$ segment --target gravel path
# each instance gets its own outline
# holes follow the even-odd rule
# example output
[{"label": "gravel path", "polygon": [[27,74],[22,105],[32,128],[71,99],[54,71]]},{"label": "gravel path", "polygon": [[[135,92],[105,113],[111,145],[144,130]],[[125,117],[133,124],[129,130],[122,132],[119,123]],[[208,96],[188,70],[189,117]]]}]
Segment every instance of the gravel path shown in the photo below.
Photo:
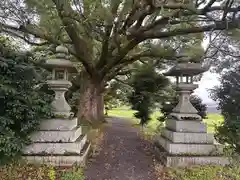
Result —
[{"label": "gravel path", "polygon": [[158,179],[154,176],[153,157],[153,146],[150,142],[146,141],[141,138],[139,133],[139,129],[132,127],[130,121],[122,118],[114,118],[108,118],[108,124],[104,129],[105,134],[104,135],[103,147],[99,155],[91,162],[87,166],[85,172],[86,180],[154,180]]}]

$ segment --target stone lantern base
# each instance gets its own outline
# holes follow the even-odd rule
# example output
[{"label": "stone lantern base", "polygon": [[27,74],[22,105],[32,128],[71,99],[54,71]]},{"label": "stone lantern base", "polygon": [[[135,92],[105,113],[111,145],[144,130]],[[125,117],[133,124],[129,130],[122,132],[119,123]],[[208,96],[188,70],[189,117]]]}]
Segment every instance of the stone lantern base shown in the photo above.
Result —
[{"label": "stone lantern base", "polygon": [[75,164],[78,165],[84,165],[87,156],[90,149],[90,144],[87,140],[86,135],[83,135],[81,126],[78,126],[77,117],[71,120],[67,119],[55,119],[43,120],[40,126],[40,131],[36,132],[31,135],[32,144],[28,146],[23,150],[23,154],[24,154],[23,158],[30,162],[35,163],[37,162],[43,164],[48,164],[54,166],[71,166]]},{"label": "stone lantern base", "polygon": [[[156,145],[155,148],[158,158],[167,166],[183,166],[181,167],[192,165],[215,164],[221,165],[225,165],[229,164],[228,158],[222,156],[223,152],[221,146],[214,144],[214,138],[213,134],[207,134],[207,126],[200,120],[181,120],[182,118],[177,119],[173,118],[166,120],[166,126],[160,135],[156,137],[155,142]],[[180,113],[179,116],[183,116]]]}]

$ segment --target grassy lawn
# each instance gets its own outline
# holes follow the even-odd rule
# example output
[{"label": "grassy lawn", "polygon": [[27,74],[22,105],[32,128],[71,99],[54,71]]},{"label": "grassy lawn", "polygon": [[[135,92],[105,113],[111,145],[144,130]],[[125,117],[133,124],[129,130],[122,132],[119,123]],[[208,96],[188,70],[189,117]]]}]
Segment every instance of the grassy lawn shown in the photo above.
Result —
[{"label": "grassy lawn", "polygon": [[208,128],[208,132],[209,132],[213,133],[215,130],[215,126],[220,125],[221,121],[222,123],[223,121],[224,120],[222,115],[218,114],[208,114],[207,116],[209,117],[206,119],[204,119],[204,122],[207,124]]},{"label": "grassy lawn", "polygon": [[[108,115],[111,116],[122,117],[127,118],[133,122],[133,123],[138,124],[139,124],[140,121],[134,117],[134,113],[136,112],[130,109],[113,109],[109,111]],[[151,119],[144,129],[146,133],[151,134],[155,132],[161,123],[156,119],[162,114],[159,112],[155,112],[151,115]]]},{"label": "grassy lawn", "polygon": [[[136,112],[130,109],[126,109],[126,108],[124,109],[113,109],[108,112],[109,116],[113,116],[120,117],[129,118],[129,120],[131,120],[135,123],[139,123],[139,120],[134,117],[134,113]],[[208,118],[203,121],[207,124],[208,130],[209,133],[213,133],[215,128],[214,127],[219,124],[223,121],[223,117],[221,115],[217,114],[208,114]],[[146,125],[146,130],[150,132],[154,132],[158,127],[161,123],[156,119],[162,114],[159,112],[154,112],[151,116],[152,120]]]}]

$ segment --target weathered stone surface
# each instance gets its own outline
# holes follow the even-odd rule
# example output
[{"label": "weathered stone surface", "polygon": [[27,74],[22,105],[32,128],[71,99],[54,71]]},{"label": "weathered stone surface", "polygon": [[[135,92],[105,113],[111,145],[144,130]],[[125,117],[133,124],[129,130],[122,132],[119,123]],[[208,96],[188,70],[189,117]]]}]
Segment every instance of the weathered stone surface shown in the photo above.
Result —
[{"label": "weathered stone surface", "polygon": [[190,97],[191,92],[199,86],[196,84],[179,83],[178,86],[178,88],[182,89],[180,90],[180,94],[177,106],[171,112],[180,113],[197,114],[198,111],[195,108],[191,103],[189,99]]},{"label": "weathered stone surface", "polygon": [[71,108],[65,98],[65,92],[71,87],[72,83],[68,79],[68,72],[77,72],[77,70],[74,66],[67,58],[68,49],[59,45],[56,49],[57,53],[57,59],[53,59],[49,60],[44,64],[47,69],[52,71],[52,79],[47,81],[49,89],[55,91],[55,97],[52,103],[53,113],[56,117],[62,117],[59,119],[57,118],[45,120],[42,121],[40,127],[40,131],[36,132],[31,135],[32,144],[26,147],[23,151],[24,156],[26,156],[29,161],[41,161],[43,164],[46,159],[50,162],[46,164],[56,164],[71,165],[75,162],[79,162],[83,161],[82,152],[81,151],[86,148],[87,144],[87,139],[86,135],[82,135],[82,128],[78,126],[78,122],[77,118],[69,119],[73,114],[71,111]]},{"label": "weathered stone surface", "polygon": [[46,83],[48,83],[49,89],[54,91],[55,93],[55,97],[52,103],[51,104],[55,115],[63,115],[69,117],[71,114],[71,108],[67,102],[65,98],[65,93],[68,89],[72,85],[71,82],[70,82],[66,80],[50,80]]},{"label": "weathered stone surface", "polygon": [[176,156],[170,155],[164,152],[163,152],[156,147],[155,146],[155,151],[156,155],[161,162],[166,166],[169,167],[188,167],[192,165],[228,165],[230,164],[230,160],[228,157],[216,156]]},{"label": "weathered stone surface", "polygon": [[179,121],[171,119],[168,119],[166,122],[166,127],[169,129],[179,132],[192,132],[201,133],[205,133],[207,132],[207,128],[205,124],[203,122],[199,121],[190,121],[192,120],[186,121],[185,120]]},{"label": "weathered stone surface", "polygon": [[34,143],[26,147],[23,152],[25,155],[34,154],[48,154],[52,155],[56,154],[58,155],[71,154],[80,154],[80,153],[86,142],[87,138],[85,135],[82,139],[72,143]]},{"label": "weathered stone surface", "polygon": [[201,115],[200,117],[198,114],[181,113],[170,113],[168,116],[169,119],[173,119],[182,121],[183,120],[187,120],[185,119],[186,117],[192,121],[202,121]]},{"label": "weathered stone surface", "polygon": [[177,105],[172,111],[168,117],[166,124],[166,129],[164,129],[161,135],[156,138],[156,145],[155,149],[162,149],[157,155],[158,159],[166,161],[163,163],[169,166],[186,166],[196,164],[200,165],[203,164],[226,164],[230,163],[224,157],[215,157],[223,154],[222,148],[218,145],[214,145],[214,138],[212,134],[207,134],[207,126],[202,122],[202,118],[197,114],[197,111],[190,101],[190,96],[194,89],[195,89],[199,86],[193,83],[193,76],[201,73],[206,71],[209,67],[204,67],[199,63],[190,63],[180,62],[170,69],[165,75],[172,76],[176,76],[177,90],[179,94],[179,100]]},{"label": "weathered stone surface", "polygon": [[32,134],[31,137],[32,142],[75,142],[82,134],[82,127],[79,127],[69,131],[39,131]]},{"label": "weathered stone surface", "polygon": [[212,143],[213,145],[214,141],[214,136],[213,134],[201,133],[196,133],[178,132],[174,132],[170,130],[167,129],[163,129],[162,134],[165,137],[174,143],[204,143],[202,144]]},{"label": "weathered stone surface", "polygon": [[164,75],[169,76],[194,76],[202,73],[208,70],[210,68],[207,66],[202,66],[202,64],[200,63],[190,63],[188,59],[187,61],[189,62],[184,62],[184,63],[182,62],[177,64],[171,68],[168,72],[164,73]]},{"label": "weathered stone surface", "polygon": [[78,122],[77,118],[75,118],[70,120],[66,119],[52,119],[42,120],[40,126],[40,130],[53,131],[58,130],[62,130],[64,131],[69,130],[73,130],[76,126],[77,128]]},{"label": "weathered stone surface", "polygon": [[165,149],[168,153],[178,155],[207,155],[216,154],[217,150],[217,147],[213,144],[186,144],[174,143],[165,138],[161,136],[162,137],[157,138],[157,143]]},{"label": "weathered stone surface", "polygon": [[51,156],[53,155],[45,156],[23,156],[23,159],[26,159],[28,162],[33,163],[37,163],[54,166],[65,166],[63,167],[76,165],[81,166],[85,166],[86,160],[91,147],[90,144],[89,144],[85,151],[84,150],[83,154],[77,156],[75,155],[67,156],[61,155],[63,156]]}]

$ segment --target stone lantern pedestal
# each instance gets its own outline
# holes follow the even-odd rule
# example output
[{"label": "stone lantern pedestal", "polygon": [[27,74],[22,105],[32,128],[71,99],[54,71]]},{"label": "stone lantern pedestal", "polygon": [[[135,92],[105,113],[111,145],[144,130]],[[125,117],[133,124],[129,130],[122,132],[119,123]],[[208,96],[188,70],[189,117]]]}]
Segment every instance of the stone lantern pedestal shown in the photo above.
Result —
[{"label": "stone lantern pedestal", "polygon": [[55,97],[52,103],[53,113],[54,111],[54,117],[51,119],[42,120],[41,122],[39,131],[36,132],[31,135],[32,144],[28,146],[23,150],[24,158],[32,163],[38,162],[37,163],[47,164],[55,166],[71,166],[75,164],[80,165],[84,165],[87,156],[90,149],[90,144],[87,140],[86,134],[85,136],[82,131],[82,127],[78,125],[78,121],[77,118],[72,118],[71,108],[65,99],[64,94],[72,84],[68,79],[68,73],[77,72],[71,61],[67,60],[66,56],[68,52],[66,48],[60,46],[56,48],[57,54],[57,59],[51,59],[47,61],[45,65],[46,69],[52,70],[52,80],[47,81],[49,88],[55,92]]},{"label": "stone lantern pedestal", "polygon": [[228,159],[222,156],[222,150],[221,146],[214,144],[214,134],[207,134],[207,126],[202,122],[202,118],[196,113],[198,112],[189,101],[190,95],[198,86],[195,84],[193,84],[193,76],[202,73],[207,70],[197,63],[180,63],[175,66],[168,72],[164,75],[171,76],[175,76],[177,84],[177,90],[179,93],[179,102],[172,112],[168,117],[166,121],[166,125],[161,134],[156,137],[155,146],[156,151],[158,159],[162,161],[166,166],[187,166],[191,165],[212,164],[219,164],[224,165],[229,163]]}]

